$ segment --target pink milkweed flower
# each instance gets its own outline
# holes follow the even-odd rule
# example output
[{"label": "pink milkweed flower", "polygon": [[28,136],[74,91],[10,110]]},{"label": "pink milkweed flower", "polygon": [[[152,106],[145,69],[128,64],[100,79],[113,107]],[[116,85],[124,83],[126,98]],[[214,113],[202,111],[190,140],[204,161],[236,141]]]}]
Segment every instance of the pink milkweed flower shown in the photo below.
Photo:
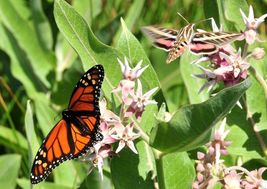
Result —
[{"label": "pink milkweed flower", "polygon": [[221,52],[219,52],[219,57],[216,58],[215,69],[211,70],[204,68],[200,66],[198,67],[205,73],[201,74],[194,74],[193,76],[200,78],[203,78],[208,80],[201,88],[199,91],[200,92],[206,88],[208,88],[208,90],[211,90],[215,85],[221,81],[224,82],[225,87],[226,86],[231,86],[247,78],[248,74],[248,69],[251,65],[247,62],[246,58],[242,58],[241,54],[241,50],[239,50],[238,53],[232,55]]},{"label": "pink milkweed flower", "polygon": [[128,146],[134,153],[138,154],[138,153],[134,145],[133,140],[134,140],[140,136],[140,134],[133,132],[133,123],[131,123],[124,127],[122,124],[118,125],[114,128],[113,133],[111,135],[114,139],[119,140],[119,145],[116,151],[116,153],[117,153],[122,150],[125,146]]},{"label": "pink milkweed flower", "polygon": [[[115,123],[120,122],[120,118],[114,113],[111,111],[107,109],[107,103],[105,98],[104,97],[101,101],[100,99],[99,105],[101,116],[101,121],[106,123],[107,125],[111,125]],[[100,127],[101,129],[101,126]]]},{"label": "pink milkweed flower", "polygon": [[119,84],[116,88],[112,90],[112,92],[116,92],[114,93],[121,91],[122,95],[122,99],[125,104],[128,105],[131,103],[131,98],[129,98],[129,95],[132,95],[134,92],[135,82],[130,80],[122,79],[124,80],[121,80]]},{"label": "pink milkweed flower", "polygon": [[223,66],[218,68],[214,70],[207,69],[201,66],[197,66],[204,72],[201,74],[194,74],[192,75],[198,78],[205,79],[208,81],[199,89],[199,93],[200,93],[205,89],[207,88],[209,92],[217,83],[218,83],[221,81],[228,80],[230,77],[232,80],[231,74],[228,74],[234,69],[231,67],[227,66]]},{"label": "pink milkweed flower", "polygon": [[258,60],[262,59],[265,55],[265,52],[263,48],[260,48],[258,47],[254,49],[251,55],[254,59]]},{"label": "pink milkweed flower", "polygon": [[85,161],[91,161],[94,167],[97,167],[102,180],[103,180],[103,171],[104,159],[108,157],[114,157],[112,156],[116,155],[112,150],[111,145],[105,144],[107,145],[102,146],[97,153],[92,153],[85,157],[84,158]]},{"label": "pink milkweed flower", "polygon": [[224,188],[227,189],[241,189],[241,175],[237,174],[238,173],[234,170],[233,170],[227,174],[224,178],[224,183],[225,181]]},{"label": "pink milkweed flower", "polygon": [[145,107],[148,105],[152,104],[156,104],[158,103],[154,100],[150,100],[150,96],[151,97],[153,93],[155,93],[158,88],[158,87],[152,89],[144,94],[143,95],[142,89],[142,85],[139,79],[137,80],[138,84],[136,94],[133,94],[132,97],[132,102],[129,106],[125,113],[125,117],[129,117],[133,114],[135,114],[136,118],[139,119],[140,119]]},{"label": "pink milkweed flower", "polygon": [[110,132],[111,132],[109,128],[109,127],[106,122],[101,122],[99,128],[101,132],[102,136],[103,134],[103,139],[94,145],[95,151],[97,154],[98,152],[101,147],[106,145],[107,144],[111,144],[116,142],[117,140],[112,137],[111,138]]},{"label": "pink milkweed flower", "polygon": [[230,131],[231,130],[226,130],[225,132],[226,119],[224,119],[221,124],[218,130],[215,130],[214,139],[206,145],[209,147],[209,154],[211,155],[215,155],[215,164],[218,164],[220,161],[220,157],[222,153],[222,155],[226,155],[228,154],[227,149],[228,145],[229,147],[231,143],[230,141],[225,141],[226,136],[227,136]]},{"label": "pink milkweed flower", "polygon": [[262,178],[262,176],[263,172],[267,169],[266,167],[262,167],[262,168],[250,172],[250,176],[249,174],[246,178],[246,180],[242,181],[243,186],[244,184],[245,189],[263,189],[267,188],[267,181]]},{"label": "pink milkweed flower", "polygon": [[242,77],[240,78],[245,79],[247,76],[248,69],[250,66],[250,65],[246,60],[246,58],[242,58],[241,53],[241,49],[239,49],[237,54],[233,55],[228,55],[224,53],[220,53],[220,56],[224,58],[229,64],[233,69],[234,78]]},{"label": "pink milkweed flower", "polygon": [[255,18],[254,15],[253,7],[250,5],[249,9],[249,13],[248,18],[245,14],[240,8],[240,10],[243,20],[246,25],[246,28],[244,34],[245,38],[247,43],[250,44],[254,43],[254,42],[257,38],[257,34],[256,30],[263,21],[264,23],[264,21],[267,16],[267,14],[265,14],[259,17],[260,18]]},{"label": "pink milkweed flower", "polygon": [[124,65],[118,58],[119,65],[120,63],[122,74],[123,72],[123,77],[124,79],[133,81],[140,77],[140,76],[145,70],[146,68],[147,70],[148,65],[142,68],[141,67],[143,61],[142,60],[138,62],[136,66],[133,68],[130,67],[128,61],[126,57],[125,56],[125,61]]},{"label": "pink milkweed flower", "polygon": [[117,92],[121,91],[122,93],[122,99],[125,104],[128,105],[131,103],[131,98],[130,100],[129,95],[133,95],[134,91],[135,83],[134,81],[138,78],[140,77],[140,76],[145,70],[148,66],[148,65],[142,68],[141,69],[142,60],[138,62],[136,66],[133,68],[130,67],[128,61],[126,57],[125,56],[125,61],[124,65],[118,58],[118,61],[120,65],[123,76],[123,78],[120,82],[118,86],[114,90],[113,88],[113,92]]}]

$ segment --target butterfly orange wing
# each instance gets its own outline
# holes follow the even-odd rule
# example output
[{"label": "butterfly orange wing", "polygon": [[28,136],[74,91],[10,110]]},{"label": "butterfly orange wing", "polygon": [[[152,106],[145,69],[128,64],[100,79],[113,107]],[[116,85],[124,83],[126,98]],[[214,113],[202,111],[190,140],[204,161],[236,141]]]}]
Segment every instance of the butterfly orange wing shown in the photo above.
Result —
[{"label": "butterfly orange wing", "polygon": [[[38,183],[45,179],[53,169],[61,163],[67,160],[76,158],[86,153],[95,142],[101,139],[101,134],[98,133],[98,128],[100,116],[100,112],[98,102],[98,97],[99,99],[101,85],[104,77],[104,68],[100,65],[96,65],[86,72],[77,84],[72,94],[69,104],[68,110],[70,110],[79,122],[80,126],[75,125],[72,121],[61,119],[50,132],[43,142],[35,157],[32,168],[31,175],[31,182],[34,184]],[[87,134],[83,132],[87,130]]]}]

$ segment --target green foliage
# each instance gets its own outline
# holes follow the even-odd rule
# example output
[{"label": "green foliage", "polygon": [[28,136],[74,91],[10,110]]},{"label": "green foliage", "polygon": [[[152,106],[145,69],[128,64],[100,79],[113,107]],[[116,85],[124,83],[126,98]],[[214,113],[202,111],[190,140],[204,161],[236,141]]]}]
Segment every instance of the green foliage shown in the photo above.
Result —
[{"label": "green foliage", "polygon": [[1,155],[0,158],[0,167],[2,168],[1,171],[0,175],[1,187],[6,188],[8,188],[13,189],[11,188],[16,188],[16,180],[18,176],[21,160],[21,156],[17,154],[11,154],[7,155]]},{"label": "green foliage", "polygon": [[[188,151],[197,147],[203,145],[209,141],[208,135],[210,132],[212,127],[220,120],[227,115],[227,114],[232,108],[250,85],[249,79],[244,81],[244,82],[231,88],[224,89],[215,96],[204,102],[203,103],[186,106],[176,111],[169,122],[163,122],[158,124],[154,129],[151,134],[150,142],[152,146],[161,151],[165,153],[169,153],[175,151]],[[167,138],[170,140],[165,140]]]},{"label": "green foliage", "polygon": [[[102,89],[103,94],[113,105],[112,109],[116,110],[120,107],[121,97],[117,94],[110,94],[122,78],[118,59],[123,60],[126,56],[131,67],[143,60],[142,66],[149,65],[141,77],[143,92],[159,86],[159,89],[154,97],[159,104],[146,107],[140,125],[145,134],[150,137],[148,142],[139,138],[135,144],[139,154],[134,154],[127,148],[122,150],[119,155],[107,160],[104,169],[104,178],[102,182],[96,168],[88,176],[89,164],[78,161],[67,161],[54,170],[47,180],[39,184],[33,188],[115,188],[119,189],[132,188],[153,188],[158,183],[160,188],[190,188],[196,176],[194,166],[195,152],[190,150],[196,149],[210,140],[212,130],[220,120],[227,116],[227,126],[230,130],[227,140],[233,141],[229,151],[230,157],[225,160],[233,165],[241,156],[244,163],[255,169],[267,164],[263,150],[252,126],[256,123],[256,129],[262,136],[266,136],[267,124],[266,96],[260,84],[255,79],[250,78],[235,86],[222,90],[212,97],[205,91],[198,95],[198,91],[204,82],[193,77],[192,73],[198,73],[199,69],[190,63],[197,58],[188,53],[169,65],[165,65],[166,53],[154,48],[143,36],[140,31],[140,26],[157,24],[179,29],[185,25],[185,21],[177,15],[177,11],[192,23],[212,16],[227,31],[236,31],[245,30],[239,8],[247,12],[249,3],[256,7],[255,12],[256,17],[266,13],[267,7],[266,1],[220,0],[215,1],[201,0],[202,4],[187,0],[169,1],[131,1],[55,0],[11,0],[9,1],[0,1],[0,146],[0,188],[31,188],[29,177],[32,161],[42,140],[61,117],[60,113],[66,107],[73,88],[84,71],[97,64],[102,64],[105,69],[105,78]],[[266,80],[266,57],[258,62],[251,62],[259,74]],[[211,31],[208,21],[199,23],[196,27]],[[169,122],[164,121],[164,111],[170,112],[173,116]],[[243,106],[243,110],[235,104],[239,101]],[[258,44],[266,50],[266,44]],[[255,165],[252,161],[257,161],[259,165]],[[261,141],[266,144],[266,137]],[[157,110],[162,106],[161,111]]]}]

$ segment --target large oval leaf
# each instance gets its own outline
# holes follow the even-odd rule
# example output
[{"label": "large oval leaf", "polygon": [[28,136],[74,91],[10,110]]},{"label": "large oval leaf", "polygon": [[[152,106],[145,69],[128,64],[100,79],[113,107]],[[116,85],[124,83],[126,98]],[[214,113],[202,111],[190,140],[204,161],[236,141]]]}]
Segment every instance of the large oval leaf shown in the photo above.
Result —
[{"label": "large oval leaf", "polygon": [[159,188],[170,189],[192,188],[192,183],[194,179],[195,175],[195,171],[193,162],[191,161],[186,152],[177,152],[175,153],[171,153],[164,156],[159,160],[157,162],[157,171],[159,186]]},{"label": "large oval leaf", "polygon": [[21,156],[17,154],[10,154],[8,155],[4,155],[0,156],[0,168],[1,166],[0,178],[1,188],[6,188],[11,189],[16,188],[16,181],[19,171],[21,159]]},{"label": "large oval leaf", "polygon": [[229,112],[250,85],[250,80],[248,79],[243,82],[237,85],[223,90],[217,94],[217,95],[202,103],[193,105],[186,106],[177,111],[173,116],[169,123],[161,123],[156,127],[152,131],[150,141],[151,145],[156,148],[164,152],[170,152],[178,150],[181,151],[187,151],[201,145],[205,144],[208,140],[207,135],[212,127]]},{"label": "large oval leaf", "polygon": [[149,146],[142,141],[139,141],[136,145],[137,151],[138,149],[138,154],[135,154],[128,148],[121,151],[118,157],[114,157],[111,162],[111,167],[112,179],[116,189],[137,189],[135,188],[144,189],[150,189],[154,188],[153,186],[153,182],[151,178],[152,174],[148,174],[148,170],[152,171],[154,166],[154,158],[151,152],[149,157],[147,154],[151,150]]},{"label": "large oval leaf", "polygon": [[[86,70],[90,67],[96,64],[102,64],[105,69],[105,81],[103,84],[103,88],[106,97],[110,100],[111,98],[111,91],[117,86],[119,82],[122,78],[122,75],[117,73],[120,69],[117,58],[123,59],[125,55],[130,58],[136,55],[136,59],[133,59],[134,62],[130,62],[130,66],[135,66],[140,60],[145,59],[145,64],[149,64],[149,62],[143,53],[135,54],[135,52],[129,52],[129,54],[123,51],[121,52],[113,48],[102,43],[97,39],[84,19],[69,5],[65,1],[61,0],[57,0],[55,3],[54,13],[57,24],[60,30],[71,45],[76,51],[79,55]],[[151,65],[145,72],[141,78],[147,78],[146,80],[151,82],[144,83],[144,88],[151,88],[159,85],[157,77]],[[132,45],[125,48],[129,48],[133,49],[138,47],[135,46],[137,40],[133,36],[127,29],[123,23],[123,31],[121,37],[125,39],[125,43]],[[119,100],[121,98],[115,94],[115,95]],[[140,43],[137,45],[141,47]]]}]

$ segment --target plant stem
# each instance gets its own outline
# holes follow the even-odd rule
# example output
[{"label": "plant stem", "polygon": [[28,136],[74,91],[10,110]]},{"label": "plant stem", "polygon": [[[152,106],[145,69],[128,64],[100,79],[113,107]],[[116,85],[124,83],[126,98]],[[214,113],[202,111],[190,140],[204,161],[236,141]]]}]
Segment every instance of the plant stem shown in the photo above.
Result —
[{"label": "plant stem", "polygon": [[0,82],[2,85],[10,95],[13,99],[19,108],[22,112],[23,113],[25,113],[25,110],[23,106],[19,101],[17,98],[17,97],[13,92],[11,88],[3,78],[4,77],[0,77]]},{"label": "plant stem", "polygon": [[[155,161],[156,161],[156,162],[157,178],[164,178],[164,173],[163,168],[162,159],[157,159],[157,157]],[[165,189],[165,186],[164,179],[157,179],[158,181],[158,185],[160,189]]]},{"label": "plant stem", "polygon": [[[241,98],[243,102],[245,109],[247,113],[247,117],[251,124],[257,138],[257,140],[258,140],[262,150],[263,150],[263,154],[267,157],[267,148],[262,136],[260,134],[257,128],[256,123],[253,118],[251,113],[248,108],[244,96],[241,97],[243,98]],[[254,67],[250,65],[250,66],[249,70],[251,75],[255,78],[262,87],[264,91],[266,107],[267,107],[267,84],[263,77],[260,75]],[[248,51],[249,44],[247,43],[246,43],[243,50],[242,59],[246,59]]]},{"label": "plant stem", "polygon": [[258,73],[254,67],[250,66],[249,70],[251,74],[258,82],[262,87],[264,91],[265,97],[265,101],[267,107],[267,84],[263,77]]},{"label": "plant stem", "polygon": [[145,132],[139,125],[139,124],[135,119],[131,118],[131,120],[134,124],[134,127],[138,130],[140,134],[142,139],[148,144],[149,144],[149,137]]},{"label": "plant stem", "polygon": [[249,44],[247,43],[245,43],[245,45],[243,49],[242,58],[243,59],[245,59],[247,55]]},{"label": "plant stem", "polygon": [[252,114],[249,110],[247,106],[246,101],[243,95],[241,98],[241,99],[243,102],[244,107],[247,113],[247,118],[250,122],[252,126],[252,127],[257,139],[258,140],[264,155],[267,157],[267,148],[262,136],[260,134],[257,128],[256,123],[253,118],[252,115]]}]

